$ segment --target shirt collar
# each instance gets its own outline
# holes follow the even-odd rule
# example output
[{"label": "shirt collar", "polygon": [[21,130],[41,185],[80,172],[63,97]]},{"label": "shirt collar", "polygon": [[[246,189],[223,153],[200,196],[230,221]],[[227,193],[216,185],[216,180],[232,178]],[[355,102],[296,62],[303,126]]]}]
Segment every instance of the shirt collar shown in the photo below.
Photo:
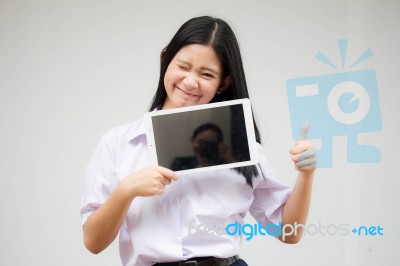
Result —
[{"label": "shirt collar", "polygon": [[144,124],[144,120],[142,117],[141,119],[136,122],[138,123],[134,123],[130,128],[127,136],[128,136],[130,141],[131,141],[141,136],[146,135],[146,129]]},{"label": "shirt collar", "polygon": [[[134,124],[131,128],[128,136],[130,136],[130,141],[131,141],[140,136],[145,135],[146,135],[146,128],[144,124],[144,117],[142,117],[138,122]],[[153,110],[149,112],[152,112],[157,111],[162,109],[159,107],[158,107]]]}]

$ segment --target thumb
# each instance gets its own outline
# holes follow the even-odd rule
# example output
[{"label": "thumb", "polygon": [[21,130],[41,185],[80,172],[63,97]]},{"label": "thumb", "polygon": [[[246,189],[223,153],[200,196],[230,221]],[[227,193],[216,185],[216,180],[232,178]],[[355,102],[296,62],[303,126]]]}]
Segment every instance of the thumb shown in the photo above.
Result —
[{"label": "thumb", "polygon": [[309,131],[310,125],[308,121],[304,121],[302,124],[300,131],[299,138],[299,140],[307,140],[307,136]]}]

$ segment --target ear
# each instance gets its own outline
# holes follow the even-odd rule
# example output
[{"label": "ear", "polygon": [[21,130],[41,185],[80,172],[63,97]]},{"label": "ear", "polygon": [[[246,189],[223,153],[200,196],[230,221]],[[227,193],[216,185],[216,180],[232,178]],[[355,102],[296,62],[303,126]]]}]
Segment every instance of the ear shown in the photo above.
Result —
[{"label": "ear", "polygon": [[165,48],[161,51],[160,56],[160,61],[164,61],[163,60],[167,51],[167,48]]},{"label": "ear", "polygon": [[231,83],[231,79],[230,76],[227,76],[227,78],[226,76],[222,82],[221,81],[220,88],[218,88],[217,93],[217,94],[221,94],[223,92],[228,88]]}]

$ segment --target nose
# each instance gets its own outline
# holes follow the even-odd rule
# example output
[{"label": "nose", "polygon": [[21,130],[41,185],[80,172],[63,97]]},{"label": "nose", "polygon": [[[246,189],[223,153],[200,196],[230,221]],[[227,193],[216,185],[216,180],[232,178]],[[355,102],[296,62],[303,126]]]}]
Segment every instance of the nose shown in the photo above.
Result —
[{"label": "nose", "polygon": [[186,88],[186,89],[190,90],[198,88],[199,86],[197,79],[197,77],[193,74],[192,73],[188,73],[188,75],[184,78],[183,82]]}]

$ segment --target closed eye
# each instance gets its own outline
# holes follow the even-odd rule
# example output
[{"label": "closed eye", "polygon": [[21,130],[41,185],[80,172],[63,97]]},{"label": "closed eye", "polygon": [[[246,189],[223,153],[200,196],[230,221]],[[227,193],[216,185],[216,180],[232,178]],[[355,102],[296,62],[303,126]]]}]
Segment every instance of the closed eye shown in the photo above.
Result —
[{"label": "closed eye", "polygon": [[179,69],[187,71],[189,69],[185,66],[181,65],[177,65]]},{"label": "closed eye", "polygon": [[208,78],[215,78],[213,74],[209,73],[203,73],[202,75]]}]

